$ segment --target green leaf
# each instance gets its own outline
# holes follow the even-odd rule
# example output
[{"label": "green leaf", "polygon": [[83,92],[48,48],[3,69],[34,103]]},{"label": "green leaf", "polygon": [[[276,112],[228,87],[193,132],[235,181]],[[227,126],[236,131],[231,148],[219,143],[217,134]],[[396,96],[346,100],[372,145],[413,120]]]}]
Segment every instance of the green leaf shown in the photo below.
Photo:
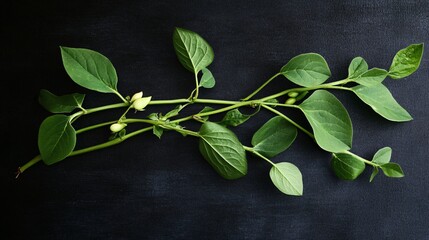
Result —
[{"label": "green leaf", "polygon": [[367,86],[372,86],[376,85],[380,83],[386,78],[388,73],[387,72],[386,70],[377,68],[372,68],[354,79],[352,80],[355,82],[362,85]]},{"label": "green leaf", "polygon": [[361,161],[354,156],[349,154],[343,153],[333,153],[333,156],[331,160],[331,166],[334,172],[338,178],[345,180],[353,180],[357,178],[363,171],[365,168],[365,163]]},{"label": "green leaf", "polygon": [[73,150],[75,146],[76,142],[76,134],[75,129],[71,126],[69,117],[65,115],[54,115],[45,119],[42,123],[39,129],[38,142],[39,149],[42,159],[46,165],[50,165],[60,161],[66,158]]},{"label": "green leaf", "polygon": [[348,69],[348,78],[351,79],[355,78],[362,74],[368,70],[368,65],[366,61],[361,57],[355,57],[351,62]]},{"label": "green leaf", "polygon": [[99,53],[92,50],[80,48],[75,48],[61,47],[62,60],[66,71],[73,81],[79,85],[88,89],[106,93],[117,93],[117,82],[118,80],[116,71],[109,59]]},{"label": "green leaf", "polygon": [[199,134],[200,134],[199,149],[203,156],[215,170],[217,172],[226,179],[236,179],[242,177],[247,174],[247,162],[244,148],[232,131],[218,124],[211,122],[205,122],[201,127]]},{"label": "green leaf", "polygon": [[287,149],[294,141],[297,135],[297,131],[296,127],[286,120],[279,116],[277,116],[272,118],[268,121],[260,128],[256,131],[252,138],[251,142],[253,149],[267,158],[271,158],[277,155]]},{"label": "green leaf", "polygon": [[397,52],[397,54],[395,55],[389,70],[389,76],[393,79],[398,79],[406,77],[410,75],[417,70],[420,64],[423,55],[424,47],[423,43],[418,44],[413,44]]},{"label": "green leaf", "polygon": [[280,162],[282,163],[277,163],[273,165],[270,171],[270,177],[273,183],[279,190],[285,194],[289,195],[298,196],[303,196],[303,186],[302,175],[300,171],[294,164],[286,162]]},{"label": "green leaf", "polygon": [[162,127],[158,126],[154,126],[153,129],[153,134],[159,138],[160,140],[162,135],[163,134],[163,130],[164,130]]},{"label": "green leaf", "polygon": [[180,112],[184,107],[183,105],[179,105],[175,107],[176,108],[166,113],[164,117],[161,118],[164,120],[165,120],[178,115]]},{"label": "green leaf", "polygon": [[317,90],[308,98],[298,106],[303,111],[313,130],[316,142],[323,149],[330,152],[338,152],[350,149],[352,145],[352,134],[353,136],[352,124],[348,112],[337,98],[326,90]]},{"label": "green leaf", "polygon": [[75,93],[61,96],[57,96],[48,91],[49,90],[42,89],[39,94],[39,102],[44,108],[50,112],[55,113],[69,113],[76,109],[77,108],[81,108],[85,95],[83,94]]},{"label": "green leaf", "polygon": [[224,126],[237,126],[247,121],[251,116],[251,115],[242,114],[238,109],[235,109],[228,111],[220,122],[217,123]]},{"label": "green leaf", "polygon": [[385,164],[380,166],[380,167],[385,175],[389,177],[398,178],[400,178],[404,176],[403,170],[401,168],[399,164],[393,163],[389,163]]},{"label": "green leaf", "polygon": [[301,86],[308,87],[315,86],[320,84],[326,81],[331,75],[330,70],[325,60],[321,55],[314,53],[304,53],[306,54],[301,54],[291,59],[286,65],[281,68],[280,73],[294,83]]},{"label": "green leaf", "polygon": [[363,86],[356,86],[351,88],[354,93],[365,103],[371,107],[377,113],[387,119],[391,121],[400,122],[409,121],[413,119],[409,113],[403,108],[399,105],[393,97],[390,92],[382,83],[374,86],[369,87]]},{"label": "green leaf", "polygon": [[202,71],[203,74],[200,81],[199,85],[200,87],[209,88],[213,88],[215,85],[215,80],[211,72],[207,68],[203,68]]},{"label": "green leaf", "polygon": [[214,54],[211,47],[201,36],[194,32],[184,29],[176,28],[173,34],[173,43],[176,54],[181,64],[188,70],[194,73],[196,73],[210,65],[214,58]]},{"label": "green leaf", "polygon": [[370,177],[370,180],[368,181],[372,182],[375,177],[378,173],[379,172],[378,167],[374,167],[372,173]]},{"label": "green leaf", "polygon": [[389,147],[385,147],[383,148],[378,150],[373,157],[372,162],[378,164],[378,165],[382,165],[390,162],[392,151],[393,150]]},{"label": "green leaf", "polygon": [[151,120],[159,120],[159,113],[153,113],[149,114],[147,118]]}]

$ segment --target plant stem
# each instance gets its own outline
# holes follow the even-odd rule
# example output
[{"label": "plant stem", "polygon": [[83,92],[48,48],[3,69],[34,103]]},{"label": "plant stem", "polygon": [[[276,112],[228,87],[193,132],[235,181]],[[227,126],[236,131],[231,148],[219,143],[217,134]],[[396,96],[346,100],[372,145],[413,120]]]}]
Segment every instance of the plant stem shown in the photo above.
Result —
[{"label": "plant stem", "polygon": [[76,134],[78,134],[91,130],[105,126],[113,124],[117,122],[118,121],[108,121],[110,122],[105,122],[98,124],[90,126],[80,129],[76,131]]},{"label": "plant stem", "polygon": [[213,104],[228,105],[237,104],[242,102],[238,101],[222,100],[212,99],[197,99],[193,102],[198,103],[202,103]]},{"label": "plant stem", "polygon": [[199,91],[198,75],[198,72],[195,72],[194,77],[195,75],[195,82],[196,86],[195,90],[195,94],[192,98],[192,96],[191,94],[192,100],[196,101],[194,100],[198,99]]},{"label": "plant stem", "polygon": [[188,99],[172,99],[170,100],[152,100],[147,104],[150,105],[158,105],[173,104],[188,103],[192,102]]},{"label": "plant stem", "polygon": [[22,166],[18,168],[16,176],[17,179],[19,176],[19,175],[32,166],[41,160],[41,156],[39,155],[38,155],[31,160]]},{"label": "plant stem", "polygon": [[[148,127],[133,132],[128,134],[127,134],[121,138],[116,138],[107,142],[89,147],[77,150],[75,150],[68,155],[67,158],[73,156],[93,151],[109,147],[115,145],[116,145],[129,138],[137,135],[144,132],[151,130],[153,127]],[[17,177],[26,170],[35,164],[41,161],[42,159],[40,155],[38,155],[28,162],[22,166],[18,168],[18,171],[16,177]]]},{"label": "plant stem", "polygon": [[281,72],[277,73],[273,76],[270,78],[257,89],[245,98],[241,100],[245,101],[249,100],[251,98],[259,92],[274,79],[278,76],[282,74],[280,73]]},{"label": "plant stem", "polygon": [[377,167],[381,166],[377,164],[363,158],[349,151],[343,151],[342,153],[348,154],[353,156],[363,162],[374,167]]},{"label": "plant stem", "polygon": [[243,146],[246,151],[250,152],[266,161],[272,165],[274,166],[276,164],[274,163],[270,160],[258,152],[253,149],[253,148],[245,146]]},{"label": "plant stem", "polygon": [[119,103],[107,105],[99,107],[88,109],[87,108],[85,113],[84,111],[84,114],[88,114],[105,110],[111,109],[124,107],[128,107],[129,105],[128,101],[127,103]]},{"label": "plant stem", "polygon": [[294,92],[294,91],[298,92],[314,90],[321,89],[335,89],[350,90],[349,88],[343,87],[337,87],[337,85],[343,85],[349,82],[350,82],[350,80],[346,78],[347,79],[340,80],[333,82],[320,85],[311,87],[305,87],[288,89],[280,92],[263,98],[258,100],[263,102],[282,96],[290,92]]},{"label": "plant stem", "polygon": [[[329,89],[352,90],[349,88],[339,86],[351,81],[346,79],[333,82],[312,87],[307,87],[288,89],[278,93],[257,100],[247,101],[260,91],[281,73],[275,74],[256,90],[242,101],[236,101],[209,99],[198,99],[198,77],[196,72],[195,76],[196,86],[189,99],[154,100],[149,103],[149,105],[176,104],[183,103],[199,103],[210,104],[231,105],[210,112],[200,113],[171,121],[171,123],[178,123],[192,119],[195,117],[200,117],[212,115],[220,113],[244,106],[259,105],[272,112],[282,117],[309,136],[314,139],[314,135],[285,115],[268,105],[273,105],[285,107],[292,107],[299,108],[298,106],[285,104],[273,103],[266,103],[266,101],[282,96],[292,91],[296,91],[300,92],[325,88]],[[180,128],[175,128],[160,121],[144,119],[124,119],[123,122],[128,123],[133,123],[138,122],[147,123],[153,125],[127,134],[121,138],[117,138],[107,142],[82,149],[73,151],[69,156],[72,156],[105,148],[118,144],[129,138],[150,130],[155,126],[160,126],[166,129],[173,130],[185,134],[193,136],[200,137],[199,133],[193,131]],[[128,107],[127,112],[130,108],[130,103],[117,92],[114,92],[125,102],[87,109],[83,109],[71,115],[72,122],[84,115],[115,108]],[[40,154],[22,166],[18,168],[18,172],[17,176],[38,162],[42,160]],[[115,123],[116,121],[110,121],[86,127],[76,131],[77,134]],[[348,151],[344,152],[354,156],[367,164],[374,166],[379,166]],[[245,147],[246,151],[249,151],[269,162],[273,164],[271,161],[249,147]]]},{"label": "plant stem", "polygon": [[280,116],[292,124],[306,134],[311,138],[314,139],[314,135],[310,132],[294,121],[285,115],[271,107],[264,105],[262,105],[262,107]]},{"label": "plant stem", "polygon": [[114,91],[114,92],[124,103],[129,104],[129,101],[124,98],[118,91]]}]

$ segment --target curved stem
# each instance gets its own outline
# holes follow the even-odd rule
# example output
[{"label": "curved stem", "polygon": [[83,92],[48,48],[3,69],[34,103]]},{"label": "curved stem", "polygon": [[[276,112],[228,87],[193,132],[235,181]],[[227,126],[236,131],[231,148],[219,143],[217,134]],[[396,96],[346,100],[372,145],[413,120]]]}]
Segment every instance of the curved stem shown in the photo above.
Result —
[{"label": "curved stem", "polygon": [[277,73],[273,76],[270,78],[263,84],[257,89],[245,98],[241,100],[245,101],[249,100],[251,98],[259,92],[267,85],[278,76],[282,74],[280,73],[281,72]]},{"label": "curved stem", "polygon": [[272,165],[274,166],[276,164],[272,162],[272,161],[261,154],[253,149],[253,148],[245,146],[243,146],[246,151],[250,152],[266,161]]},{"label": "curved stem", "polygon": [[[109,147],[115,145],[116,145],[129,138],[137,135],[144,132],[151,130],[153,127],[148,127],[133,132],[128,134],[127,134],[121,138],[116,138],[107,142],[89,147],[77,150],[75,150],[68,155],[67,158],[73,156],[93,151]],[[18,172],[17,173],[16,178],[22,173],[29,168],[42,160],[41,155],[39,155],[34,158],[22,166],[18,168]]]},{"label": "curved stem", "polygon": [[114,91],[115,94],[125,103],[129,104],[129,101],[124,98],[118,91]]},{"label": "curved stem", "polygon": [[105,110],[113,109],[116,108],[127,107],[130,105],[127,101],[127,103],[123,103],[111,104],[99,107],[92,108],[88,109],[84,109],[80,111],[73,113],[75,114],[70,115],[71,123],[72,123],[77,120],[81,116],[97,112]]},{"label": "curved stem", "polygon": [[310,132],[294,121],[282,113],[276,110],[275,109],[265,105],[262,105],[262,107],[280,116],[292,124],[306,134],[311,138],[314,139],[314,135]]},{"label": "curved stem", "polygon": [[[262,107],[266,108],[266,109],[275,113],[284,118],[299,129],[305,133],[313,139],[315,139],[314,135],[304,128],[286,116],[285,115],[270,107],[262,105]],[[353,156],[357,159],[365,163],[374,167],[377,167],[381,166],[377,164],[363,158],[353,153],[348,150],[340,152],[343,153],[348,154]],[[257,155],[254,150],[252,149],[255,154]],[[335,156],[335,153],[331,153],[334,154]]]}]

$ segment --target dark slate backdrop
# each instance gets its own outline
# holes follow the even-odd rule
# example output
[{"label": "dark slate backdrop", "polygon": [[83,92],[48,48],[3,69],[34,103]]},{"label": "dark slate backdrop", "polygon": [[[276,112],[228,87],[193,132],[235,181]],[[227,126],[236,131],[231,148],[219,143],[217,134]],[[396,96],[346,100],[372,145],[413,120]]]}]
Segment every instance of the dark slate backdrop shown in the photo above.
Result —
[{"label": "dark slate backdrop", "polygon": [[[37,104],[38,89],[45,88],[57,94],[76,92],[87,93],[85,106],[90,107],[117,102],[116,96],[91,92],[76,85],[67,76],[62,66],[59,45],[98,50],[112,60],[120,77],[119,91],[127,95],[141,90],[157,99],[186,98],[193,87],[193,77],[177,61],[172,44],[172,33],[175,26],[191,29],[204,37],[214,48],[215,60],[210,68],[218,80],[215,89],[201,91],[201,96],[207,98],[238,99],[244,97],[277,71],[293,56],[306,52],[317,52],[325,57],[332,71],[333,79],[345,78],[350,60],[356,56],[363,56],[371,67],[389,68],[394,53],[412,43],[424,42],[429,45],[429,1],[392,1],[109,1],[11,1],[2,7],[2,96],[1,133],[3,139],[1,173],[2,192],[1,239],[427,239],[429,234],[429,188],[428,167],[429,69],[427,49],[419,71],[402,81],[385,80],[395,98],[414,116],[414,122],[392,123],[380,117],[350,93],[334,92],[349,110],[355,131],[353,151],[369,159],[378,148],[390,145],[393,149],[393,161],[400,163],[407,176],[402,179],[389,179],[379,174],[372,184],[368,183],[370,172],[369,168],[354,182],[339,181],[329,168],[329,154],[320,150],[307,136],[300,134],[290,150],[276,157],[274,161],[291,161],[301,169],[304,181],[304,197],[287,197],[275,189],[268,176],[269,166],[259,159],[249,156],[249,174],[238,181],[225,181],[216,174],[199,154],[196,139],[173,133],[165,134],[161,140],[150,134],[142,135],[112,148],[75,157],[49,167],[39,163],[17,180],[13,179],[13,171],[37,154],[37,128],[48,113]],[[244,125],[234,129],[244,143],[249,144],[252,133],[272,115],[262,113]],[[109,136],[107,130],[82,135],[77,146],[82,147],[103,141]],[[120,110],[87,117],[77,122],[78,128],[104,119],[109,120],[119,116]],[[279,78],[262,94],[267,94],[293,85]],[[300,122],[304,116],[294,111],[287,111]],[[200,110],[194,105],[185,114]],[[165,106],[148,111],[166,111]],[[190,129],[196,129],[197,125],[189,124]]]}]

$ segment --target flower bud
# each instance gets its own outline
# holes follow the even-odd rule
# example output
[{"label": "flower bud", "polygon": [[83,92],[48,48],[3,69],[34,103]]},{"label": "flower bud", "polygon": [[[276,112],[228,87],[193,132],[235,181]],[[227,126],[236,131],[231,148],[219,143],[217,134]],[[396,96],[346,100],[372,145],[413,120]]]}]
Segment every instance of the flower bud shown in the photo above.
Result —
[{"label": "flower bud", "polygon": [[298,92],[292,91],[294,92],[290,92],[289,91],[288,96],[294,98],[298,96],[300,94]]},{"label": "flower bud", "polygon": [[127,124],[123,123],[114,123],[116,124],[112,124],[110,127],[110,130],[114,133],[119,132],[127,126]]},{"label": "flower bud", "polygon": [[134,101],[143,97],[143,92],[141,91],[139,92],[134,94],[131,99],[130,102],[134,102]]},{"label": "flower bud", "polygon": [[292,105],[296,102],[296,99],[294,98],[289,98],[285,103],[285,104]]},{"label": "flower bud", "polygon": [[133,104],[134,109],[136,109],[138,111],[143,111],[144,108],[148,105],[151,100],[151,96],[148,97],[140,98],[134,101]]}]

